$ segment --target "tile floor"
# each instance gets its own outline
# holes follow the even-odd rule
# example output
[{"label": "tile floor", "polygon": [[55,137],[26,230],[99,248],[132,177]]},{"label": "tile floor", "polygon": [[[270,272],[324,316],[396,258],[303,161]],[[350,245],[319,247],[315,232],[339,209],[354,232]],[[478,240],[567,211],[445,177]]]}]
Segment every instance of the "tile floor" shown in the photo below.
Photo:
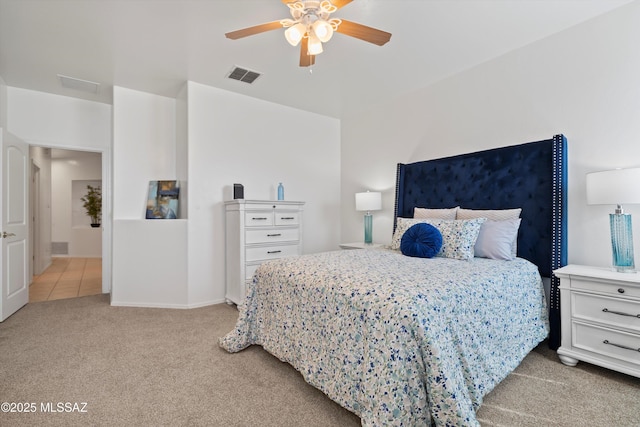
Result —
[{"label": "tile floor", "polygon": [[52,259],[52,264],[41,274],[34,277],[29,289],[29,302],[34,302],[70,298],[81,296],[100,294],[102,291],[102,258],[79,258],[57,257]]}]

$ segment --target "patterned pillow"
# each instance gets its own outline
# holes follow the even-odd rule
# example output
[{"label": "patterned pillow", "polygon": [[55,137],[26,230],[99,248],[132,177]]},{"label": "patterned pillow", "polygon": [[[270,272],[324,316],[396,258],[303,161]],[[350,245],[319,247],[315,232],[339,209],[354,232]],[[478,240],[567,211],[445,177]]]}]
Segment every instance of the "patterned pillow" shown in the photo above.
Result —
[{"label": "patterned pillow", "polygon": [[437,209],[423,208],[415,207],[413,217],[416,218],[444,219],[452,220],[456,219],[457,211],[459,207],[441,209]]},{"label": "patterned pillow", "polygon": [[402,218],[398,217],[396,223],[396,228],[393,235],[391,244],[391,248],[395,250],[399,250],[400,248],[401,239],[405,232],[413,225],[419,223],[426,223],[428,219]]},{"label": "patterned pillow", "polygon": [[396,230],[392,240],[392,249],[399,249],[403,234],[413,225],[422,222],[430,224],[437,228],[441,233],[443,242],[442,247],[437,256],[463,260],[471,260],[474,256],[474,246],[478,236],[481,225],[485,222],[486,218],[477,218],[469,220],[451,220],[429,219],[417,219],[397,218]]},{"label": "patterned pillow", "polygon": [[401,239],[400,249],[403,254],[411,257],[430,258],[434,257],[440,250],[442,246],[442,236],[438,229],[431,224],[423,223],[419,223],[410,227],[404,234]]}]

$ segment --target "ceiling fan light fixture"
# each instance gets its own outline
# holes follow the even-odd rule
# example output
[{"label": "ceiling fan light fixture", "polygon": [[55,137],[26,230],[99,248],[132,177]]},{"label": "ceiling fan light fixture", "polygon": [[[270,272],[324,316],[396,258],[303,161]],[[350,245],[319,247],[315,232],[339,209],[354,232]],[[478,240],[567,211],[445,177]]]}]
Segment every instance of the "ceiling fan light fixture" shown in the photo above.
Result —
[{"label": "ceiling fan light fixture", "polygon": [[323,49],[322,44],[318,37],[313,34],[313,33],[309,35],[308,45],[307,50],[309,55],[317,55],[323,52]]},{"label": "ceiling fan light fixture", "polygon": [[300,42],[304,36],[306,32],[306,26],[301,23],[297,23],[286,30],[284,34],[287,41],[293,46],[297,46]]},{"label": "ceiling fan light fixture", "polygon": [[315,56],[323,52],[323,43],[327,43],[335,32],[381,46],[387,43],[393,34],[378,29],[347,20],[336,18],[331,18],[331,14],[354,1],[352,0],[281,0],[288,6],[291,17],[276,21],[272,21],[238,30],[225,33],[226,38],[234,40],[278,29],[285,29],[284,33],[286,41],[293,46],[299,46],[300,58],[299,66],[308,67],[315,63]]},{"label": "ceiling fan light fixture", "polygon": [[321,42],[328,42],[331,38],[333,34],[334,29],[330,23],[321,19],[317,19],[312,25],[313,31],[317,37]]}]

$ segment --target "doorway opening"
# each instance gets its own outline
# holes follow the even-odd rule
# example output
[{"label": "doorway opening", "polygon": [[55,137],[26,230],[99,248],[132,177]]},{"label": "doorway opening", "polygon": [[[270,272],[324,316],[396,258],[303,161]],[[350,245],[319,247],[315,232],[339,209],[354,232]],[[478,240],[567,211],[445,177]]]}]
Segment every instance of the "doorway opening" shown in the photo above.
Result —
[{"label": "doorway opening", "polygon": [[29,302],[33,302],[98,294],[103,292],[102,273],[102,227],[91,227],[91,219],[86,213],[82,199],[88,191],[88,186],[102,188],[102,153],[46,147],[30,146],[31,170],[30,188],[31,212],[31,274],[32,280],[29,290]]}]

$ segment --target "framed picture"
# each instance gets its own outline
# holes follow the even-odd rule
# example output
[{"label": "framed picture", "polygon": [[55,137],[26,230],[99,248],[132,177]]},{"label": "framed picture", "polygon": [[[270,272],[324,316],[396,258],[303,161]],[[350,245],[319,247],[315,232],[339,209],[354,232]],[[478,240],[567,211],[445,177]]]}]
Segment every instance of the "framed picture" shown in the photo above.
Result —
[{"label": "framed picture", "polygon": [[149,186],[146,213],[146,219],[174,219],[178,218],[179,186],[178,181],[172,180],[161,180],[157,181],[150,181]]}]

